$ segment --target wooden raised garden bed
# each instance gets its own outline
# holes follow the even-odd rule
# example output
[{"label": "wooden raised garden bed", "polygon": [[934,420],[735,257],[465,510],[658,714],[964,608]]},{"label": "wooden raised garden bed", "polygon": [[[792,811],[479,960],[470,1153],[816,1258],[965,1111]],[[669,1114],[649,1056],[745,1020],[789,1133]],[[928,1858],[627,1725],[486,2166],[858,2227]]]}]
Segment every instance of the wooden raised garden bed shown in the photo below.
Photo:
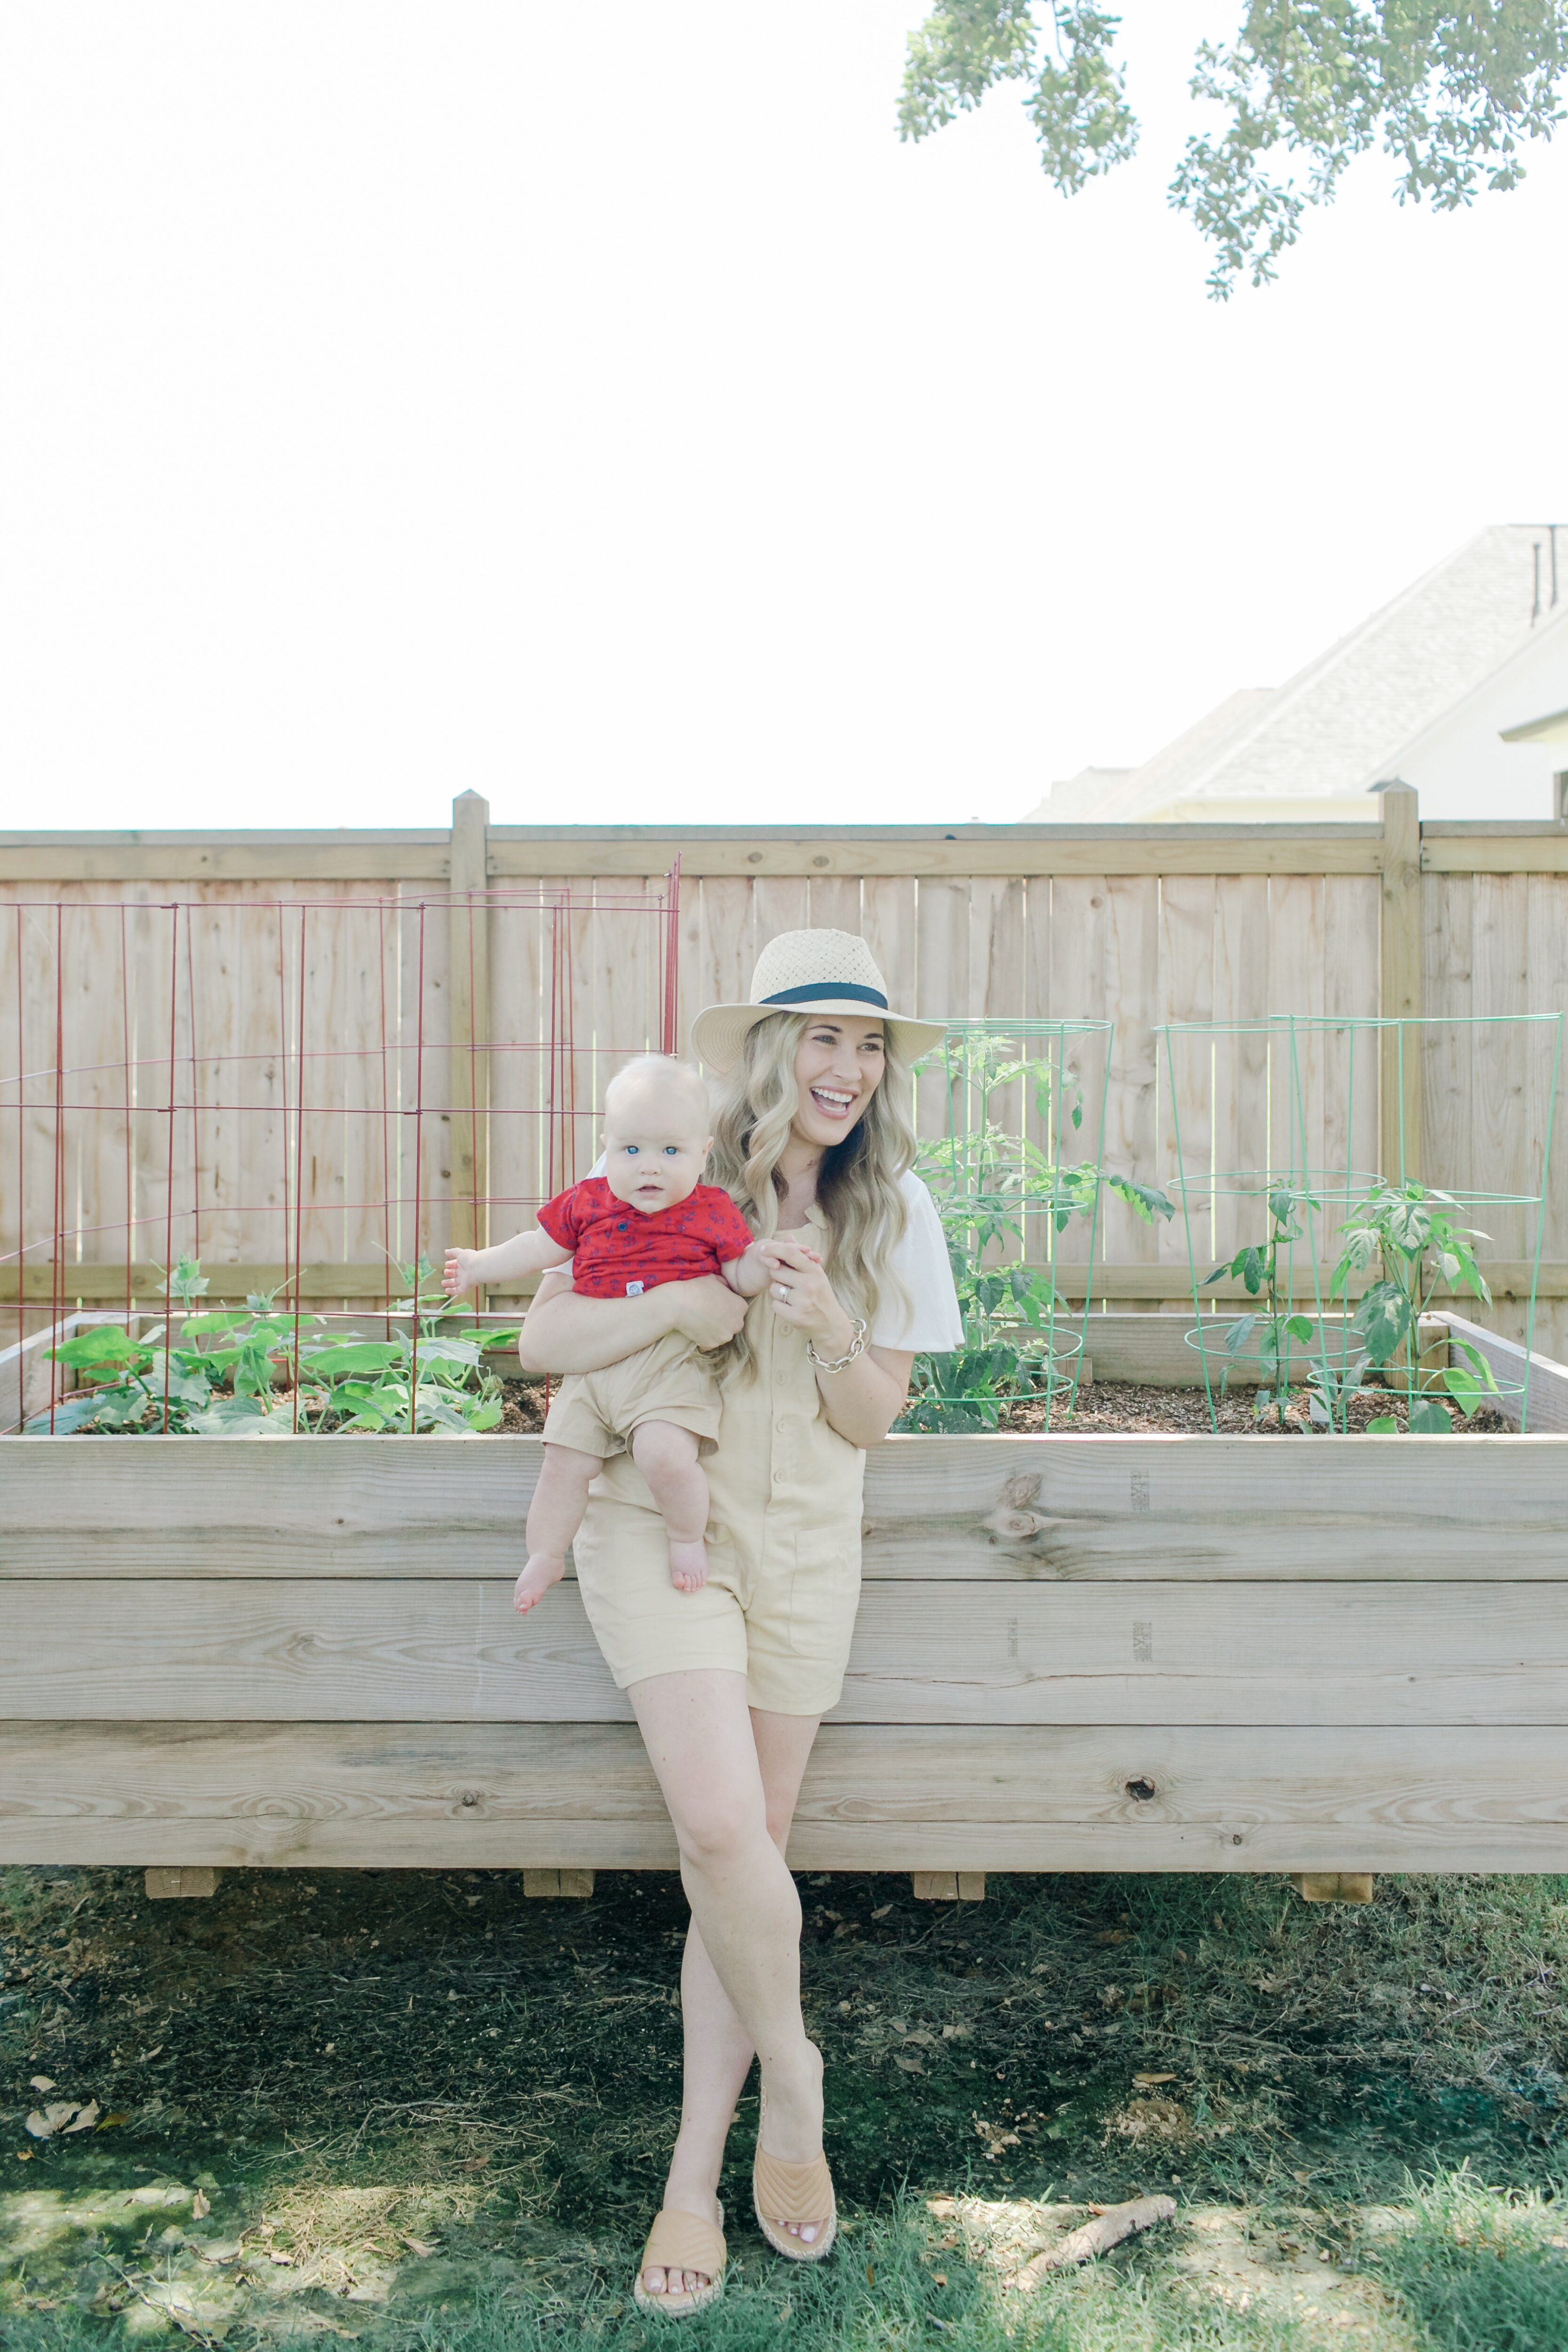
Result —
[{"label": "wooden raised garden bed", "polygon": [[[864,1594],[845,1697],[817,1741],[789,1855],[800,1868],[913,1871],[928,1893],[977,1892],[985,1870],[1540,1871],[1568,1869],[1568,1435],[1134,1437],[1070,1434],[896,1437],[867,1464]],[[595,1867],[672,1867],[675,1843],[626,1704],[611,1684],[570,1580],[524,1621],[509,1605],[539,1440],[434,1437],[18,1439],[0,1443],[0,1860],[153,1866],[197,1892],[215,1865],[521,1867],[541,1891],[579,1891]],[[1095,1378],[1158,1377],[1183,1318],[1096,1318]],[[1568,1373],[1536,1360],[1530,1410],[1536,1431],[1568,1431]]]}]

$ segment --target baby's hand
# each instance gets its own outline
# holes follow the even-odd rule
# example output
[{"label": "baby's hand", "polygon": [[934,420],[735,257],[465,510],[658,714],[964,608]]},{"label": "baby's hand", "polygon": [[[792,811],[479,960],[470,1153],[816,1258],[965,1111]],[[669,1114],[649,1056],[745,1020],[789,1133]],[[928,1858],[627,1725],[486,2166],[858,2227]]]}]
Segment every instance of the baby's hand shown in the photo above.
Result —
[{"label": "baby's hand", "polygon": [[798,1266],[802,1258],[819,1267],[825,1264],[822,1255],[809,1245],[790,1241],[784,1242],[776,1237],[767,1237],[754,1244],[760,1255],[775,1273],[782,1266]]},{"label": "baby's hand", "polygon": [[482,1252],[463,1248],[450,1248],[447,1253],[441,1278],[441,1287],[450,1297],[458,1297],[474,1286],[476,1276],[474,1270]]}]

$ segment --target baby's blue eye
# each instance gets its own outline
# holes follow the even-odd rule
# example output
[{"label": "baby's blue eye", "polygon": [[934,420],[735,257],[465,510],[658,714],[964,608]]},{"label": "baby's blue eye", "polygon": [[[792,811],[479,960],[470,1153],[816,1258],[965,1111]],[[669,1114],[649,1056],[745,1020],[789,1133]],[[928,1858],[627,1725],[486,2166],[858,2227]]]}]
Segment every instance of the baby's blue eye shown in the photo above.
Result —
[{"label": "baby's blue eye", "polygon": [[628,1156],[636,1156],[638,1147],[634,1144],[627,1144],[624,1148]]},{"label": "baby's blue eye", "polygon": [[669,1146],[666,1146],[665,1150],[666,1156],[678,1156],[679,1147]]}]

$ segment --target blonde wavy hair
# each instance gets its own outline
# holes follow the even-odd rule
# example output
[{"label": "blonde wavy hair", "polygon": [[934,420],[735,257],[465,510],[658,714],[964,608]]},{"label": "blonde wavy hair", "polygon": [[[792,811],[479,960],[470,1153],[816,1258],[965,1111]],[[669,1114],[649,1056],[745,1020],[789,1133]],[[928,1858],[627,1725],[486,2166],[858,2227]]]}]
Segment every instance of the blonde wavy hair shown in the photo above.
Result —
[{"label": "blonde wavy hair", "polygon": [[[900,1181],[914,1162],[916,1146],[908,1070],[887,1038],[883,1077],[849,1135],[826,1151],[818,1177],[817,1200],[827,1227],[826,1270],[834,1287],[850,1312],[873,1325],[889,1293],[907,1307],[902,1285],[890,1270],[890,1259],[906,1229],[909,1215]],[[796,1054],[812,1015],[782,1011],[756,1024],[746,1035],[742,1055],[718,1103],[707,1180],[728,1191],[760,1239],[775,1234],[784,1184],[777,1171],[799,1106]],[[751,1358],[742,1339],[740,1360]]]}]

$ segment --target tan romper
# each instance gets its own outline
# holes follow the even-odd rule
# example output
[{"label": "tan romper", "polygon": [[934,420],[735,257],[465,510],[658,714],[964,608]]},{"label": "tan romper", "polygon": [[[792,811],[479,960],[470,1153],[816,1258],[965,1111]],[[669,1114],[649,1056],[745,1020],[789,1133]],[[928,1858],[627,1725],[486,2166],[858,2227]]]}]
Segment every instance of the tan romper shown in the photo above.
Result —
[{"label": "tan romper", "polygon": [[543,1440],[605,1459],[627,1449],[637,1428],[651,1421],[685,1428],[698,1437],[700,1454],[710,1454],[718,1438],[721,1418],[720,1392],[710,1360],[680,1334],[670,1334],[598,1372],[565,1377],[550,1408],[542,1431]]},{"label": "tan romper", "polygon": [[[618,1687],[658,1675],[714,1667],[745,1674],[750,1706],[779,1714],[815,1716],[829,1711],[839,1697],[858,1601],[863,1453],[830,1428],[803,1335],[777,1320],[768,1296],[751,1302],[745,1329],[756,1360],[752,1377],[736,1376],[723,1386],[718,1450],[704,1462],[712,1496],[707,1539],[710,1575],[702,1591],[684,1595],[670,1584],[667,1535],[643,1478],[626,1453],[608,1460],[590,1488],[587,1515],[573,1546],[576,1572],[588,1616]],[[820,1229],[821,1214],[814,1209],[807,1221]]]}]

